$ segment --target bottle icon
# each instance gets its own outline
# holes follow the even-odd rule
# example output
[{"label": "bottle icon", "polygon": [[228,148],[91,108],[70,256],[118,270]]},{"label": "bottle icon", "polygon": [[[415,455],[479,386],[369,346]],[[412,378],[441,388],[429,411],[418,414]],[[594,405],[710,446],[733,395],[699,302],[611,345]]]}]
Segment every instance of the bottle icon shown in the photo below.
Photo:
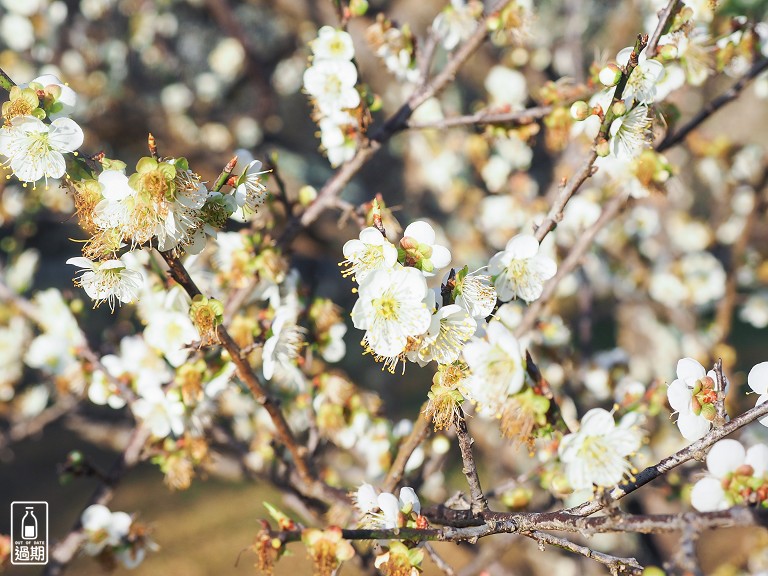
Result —
[{"label": "bottle icon", "polygon": [[37,538],[38,524],[33,511],[33,507],[25,507],[26,511],[21,523],[22,527],[22,538],[26,540],[33,540]]}]

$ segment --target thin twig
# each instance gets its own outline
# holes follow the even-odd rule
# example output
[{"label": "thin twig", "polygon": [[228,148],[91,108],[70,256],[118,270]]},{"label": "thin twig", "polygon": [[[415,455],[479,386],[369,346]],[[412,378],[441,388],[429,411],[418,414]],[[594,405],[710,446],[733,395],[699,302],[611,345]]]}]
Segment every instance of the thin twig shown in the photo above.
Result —
[{"label": "thin twig", "polygon": [[676,13],[682,4],[679,0],[669,0],[667,4],[659,13],[659,22],[651,36],[646,47],[646,54],[650,57],[655,56],[657,52],[658,42],[663,33],[666,29],[669,23]]},{"label": "thin twig", "polygon": [[[261,384],[256,374],[246,358],[242,357],[240,348],[223,325],[218,325],[217,332],[220,343],[226,349],[237,368],[240,378],[248,387],[254,398],[268,413],[275,428],[276,439],[287,448],[293,459],[293,463],[301,483],[297,488],[303,495],[315,498],[329,503],[336,502],[348,503],[345,493],[328,485],[316,478],[307,456],[307,449],[298,443],[278,403]],[[189,296],[193,298],[201,293],[181,261],[169,252],[160,252],[169,267],[169,271],[173,279],[182,286]]]},{"label": "thin twig", "polygon": [[750,82],[764,71],[768,69],[768,58],[764,58],[754,63],[748,72],[743,76],[724,93],[702,108],[695,116],[673,133],[669,133],[660,144],[656,147],[657,151],[662,152],[682,142],[689,134],[718,110],[738,97],[743,90]]},{"label": "thin twig", "polygon": [[427,543],[424,547],[427,553],[430,557],[439,570],[440,570],[447,576],[455,576],[455,571],[450,564],[446,561],[436,552],[434,548],[431,544]]},{"label": "thin twig", "polygon": [[450,117],[428,122],[408,122],[408,129],[445,129],[454,127],[473,126],[480,126],[490,124],[503,124],[522,125],[530,123],[546,116],[554,110],[554,106],[539,106],[522,110],[501,112],[493,110],[482,110],[474,114]]},{"label": "thin twig", "polygon": [[472,449],[473,440],[468,433],[466,418],[460,418],[456,423],[457,437],[461,453],[463,465],[462,471],[466,477],[470,488],[471,504],[471,511],[474,516],[478,516],[484,513],[488,508],[487,500],[482,491],[476,464],[475,465]]},{"label": "thin twig", "polygon": [[393,492],[401,480],[407,463],[413,453],[429,435],[429,421],[422,415],[426,405],[425,403],[419,411],[418,415],[413,424],[411,432],[400,445],[398,452],[392,464],[382,485],[383,492]]},{"label": "thin twig", "polygon": [[[113,465],[108,475],[108,481],[102,482],[90,498],[86,507],[96,504],[107,505],[113,497],[115,488],[127,471],[136,465],[141,459],[142,450],[147,440],[150,436],[150,430],[145,426],[137,425],[134,429],[125,448]],[[76,554],[85,538],[79,515],[77,520],[69,533],[51,549],[50,560],[43,573],[46,576],[57,576],[63,573]]]},{"label": "thin twig", "polygon": [[540,298],[530,304],[525,311],[522,319],[515,332],[518,338],[531,329],[550,299],[554,294],[559,283],[577,267],[586,251],[590,248],[595,237],[608,223],[612,221],[625,205],[629,195],[629,191],[625,190],[611,199],[605,206],[599,218],[586,230],[580,236],[565,259],[560,265],[554,277],[549,280],[544,289]]}]

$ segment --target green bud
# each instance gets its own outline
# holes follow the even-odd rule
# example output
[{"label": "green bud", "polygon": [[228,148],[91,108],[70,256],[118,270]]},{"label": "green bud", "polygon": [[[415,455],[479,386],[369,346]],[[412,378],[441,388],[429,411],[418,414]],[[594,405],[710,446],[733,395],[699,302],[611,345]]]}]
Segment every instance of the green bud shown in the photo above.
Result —
[{"label": "green bud", "polygon": [[570,114],[572,118],[578,121],[584,120],[590,116],[590,108],[588,104],[584,101],[579,101],[572,103],[570,110]]},{"label": "green bud", "polygon": [[700,410],[700,415],[702,416],[710,422],[714,420],[716,415],[716,407],[712,404],[702,404]]},{"label": "green bud", "polygon": [[621,78],[622,72],[618,65],[611,62],[600,71],[598,77],[600,82],[607,87],[615,86]]},{"label": "green bud", "polygon": [[607,157],[610,153],[610,147],[609,142],[605,139],[601,139],[597,144],[595,150],[599,157]]},{"label": "green bud", "polygon": [[313,186],[306,185],[299,189],[299,202],[301,206],[305,207],[312,203],[317,197],[317,191]]},{"label": "green bud", "polygon": [[353,16],[361,16],[365,15],[369,7],[368,1],[364,0],[351,0],[349,4],[349,8],[350,12]]},{"label": "green bud", "polygon": [[614,103],[612,107],[612,110],[616,117],[617,116],[621,116],[625,114],[626,114],[627,110],[626,105],[623,101],[619,101],[615,103]]}]

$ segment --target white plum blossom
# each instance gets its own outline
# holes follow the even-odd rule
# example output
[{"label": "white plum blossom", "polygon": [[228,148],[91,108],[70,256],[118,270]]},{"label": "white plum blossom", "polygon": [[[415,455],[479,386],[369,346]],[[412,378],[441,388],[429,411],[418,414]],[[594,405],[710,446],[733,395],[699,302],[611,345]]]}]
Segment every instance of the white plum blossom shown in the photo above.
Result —
[{"label": "white plum blossom", "polygon": [[105,506],[95,503],[84,510],[81,517],[82,530],[84,535],[83,550],[87,555],[97,556],[107,547],[118,547],[129,533],[132,522],[131,516],[124,512],[112,512]]},{"label": "white plum blossom", "polygon": [[172,366],[179,366],[185,362],[190,353],[189,346],[199,340],[199,333],[190,319],[188,313],[175,310],[160,310],[150,317],[144,333],[146,343],[162,353]]},{"label": "white plum blossom", "polygon": [[627,457],[639,449],[642,442],[642,432],[635,424],[633,415],[626,415],[617,427],[612,413],[600,408],[596,408],[587,412],[582,419],[578,432],[566,435],[561,441],[558,451],[561,460],[565,465],[568,482],[574,490],[590,489],[595,485],[599,487],[610,487],[616,485],[630,472],[632,467]]},{"label": "white plum blossom", "polygon": [[472,372],[467,384],[467,392],[471,399],[479,405],[480,414],[492,417],[498,413],[507,397],[520,391],[524,382],[524,359],[519,342],[508,328],[498,321],[491,321],[488,326],[485,339],[474,338],[465,345],[463,355]]},{"label": "white plum blossom", "polygon": [[345,259],[341,264],[347,266],[344,275],[352,274],[358,283],[362,283],[371,272],[381,269],[393,269],[398,259],[397,248],[382,235],[380,231],[373,227],[367,227],[360,232],[359,239],[353,239],[346,242],[342,249]]},{"label": "white plum blossom", "polygon": [[[756,406],[763,404],[768,398],[768,362],[762,362],[752,367],[752,368],[748,374],[747,384],[756,393],[760,395],[756,402]],[[767,416],[759,420],[761,424],[768,427],[768,416]]]},{"label": "white plum blossom", "polygon": [[352,318],[355,327],[366,331],[364,341],[373,353],[383,358],[397,358],[405,349],[409,337],[417,336],[427,331],[431,322],[431,313],[424,301],[427,294],[427,287],[423,274],[416,269],[399,267],[395,269],[380,269],[369,274],[361,284],[359,290],[359,298],[352,311]]},{"label": "white plum blossom", "polygon": [[326,362],[335,363],[343,359],[346,353],[346,345],[344,341],[344,337],[347,331],[347,325],[343,322],[338,322],[330,326],[327,332],[328,336],[328,341],[320,348],[320,354]]},{"label": "white plum blossom", "polygon": [[479,274],[476,271],[462,276],[461,271],[458,275],[454,291],[455,297],[455,303],[463,308],[475,319],[483,319],[488,317],[494,310],[497,300],[497,293],[490,276],[483,274]]},{"label": "white plum blossom", "polygon": [[357,80],[357,70],[352,62],[338,61],[321,60],[316,62],[304,72],[304,86],[307,93],[314,97],[321,112],[327,114],[342,109],[356,108],[360,102],[360,96],[355,87]]},{"label": "white plum blossom", "polygon": [[357,122],[353,116],[344,110],[338,110],[320,119],[318,123],[321,133],[321,145],[325,150],[331,167],[336,167],[350,160],[354,157],[357,147]]},{"label": "white plum blossom", "polygon": [[32,116],[16,116],[6,125],[0,128],[0,155],[6,156],[11,169],[18,179],[25,182],[36,182],[42,178],[60,178],[65,175],[66,166],[63,154],[75,152],[83,143],[84,135],[81,128],[70,118],[58,118],[49,125]]},{"label": "white plum blossom", "polygon": [[440,307],[432,317],[429,328],[423,338],[416,355],[417,360],[421,363],[425,364],[433,360],[440,364],[451,364],[458,359],[466,342],[472,337],[475,332],[477,324],[467,311],[457,304]]},{"label": "white plum blossom", "polygon": [[77,100],[77,93],[61,81],[57,76],[50,74],[46,74],[35,78],[25,86],[32,87],[36,87],[40,86],[44,88],[55,87],[59,94],[56,100],[56,110],[49,114],[49,120],[55,120],[59,118],[68,117],[74,110]]},{"label": "white plum blossom", "polygon": [[755,494],[755,487],[759,484],[765,486],[765,475],[768,468],[768,446],[761,444],[755,445],[746,450],[740,442],[732,439],[725,439],[717,442],[708,453],[706,461],[709,474],[696,483],[691,492],[691,505],[701,512],[724,510],[738,504],[753,503],[744,498],[745,487],[750,489],[745,492],[759,499],[758,493],[768,494],[764,489]]},{"label": "white plum blossom", "polygon": [[503,302],[519,297],[528,302],[534,301],[541,296],[544,282],[554,276],[557,268],[555,262],[547,256],[539,254],[539,242],[531,235],[520,234],[509,240],[504,250],[493,256],[489,261],[488,270],[494,280],[499,299]]},{"label": "white plum blossom", "polygon": [[435,271],[444,268],[450,264],[451,254],[447,247],[435,243],[436,234],[431,225],[424,221],[416,221],[407,226],[403,233],[403,238],[401,242],[401,247],[406,250],[406,264],[416,266],[427,277],[435,276]]},{"label": "white plum blossom", "polygon": [[124,398],[120,395],[118,387],[103,370],[95,370],[91,376],[91,380],[88,386],[88,397],[95,405],[107,405],[114,409],[119,409],[125,406],[126,402]]},{"label": "white plum blossom", "polygon": [[[652,104],[656,98],[656,85],[663,77],[665,73],[663,64],[657,60],[648,58],[644,49],[639,55],[638,62],[627,81],[623,96],[625,102],[628,107],[632,106],[635,102],[642,104]],[[617,55],[616,62],[622,66],[627,66],[633,47],[623,48]]]},{"label": "white plum blossom", "polygon": [[715,415],[714,403],[716,399],[714,370],[707,373],[702,364],[691,358],[682,358],[677,365],[677,379],[670,384],[667,393],[670,405],[674,411],[678,412],[677,424],[684,438],[691,441],[699,439],[709,431],[711,422]]},{"label": "white plum blossom", "polygon": [[262,163],[258,160],[253,160],[248,163],[238,180],[234,195],[237,206],[244,209],[252,213],[266,200],[267,194],[266,186],[261,181],[260,176],[268,172],[262,169]]},{"label": "white plum blossom", "polygon": [[363,483],[358,489],[354,498],[355,504],[362,514],[361,525],[371,528],[393,529],[399,527],[400,512],[407,516],[412,513],[419,514],[421,509],[419,499],[414,490],[407,486],[400,489],[399,497],[387,492],[377,493],[371,484]]},{"label": "white plum blossom", "polygon": [[768,291],[761,291],[751,295],[747,298],[739,312],[739,317],[742,321],[747,323],[758,329],[762,329],[768,327]]},{"label": "white plum blossom", "polygon": [[164,438],[173,433],[177,438],[184,433],[184,422],[185,406],[181,401],[177,391],[165,392],[158,384],[151,384],[138,388],[139,397],[130,405],[135,417],[144,422],[154,436],[158,438]]},{"label": "white plum blossom", "polygon": [[264,344],[262,355],[262,367],[264,378],[269,381],[274,377],[276,368],[282,371],[290,371],[304,343],[305,330],[296,324],[296,311],[291,307],[284,307],[277,310],[271,326],[271,335]]},{"label": "white plum blossom", "polygon": [[478,25],[478,17],[482,10],[482,5],[474,0],[451,0],[451,4],[444,9],[433,21],[433,30],[442,43],[445,50],[452,50],[462,42],[469,38]]},{"label": "white plum blossom", "polygon": [[610,128],[610,149],[613,155],[620,159],[631,159],[637,157],[647,145],[651,121],[648,115],[648,107],[644,105],[639,105],[612,122]]},{"label": "white plum blossom", "polygon": [[80,275],[75,284],[83,287],[88,296],[95,301],[95,308],[102,302],[108,302],[111,309],[114,310],[115,302],[130,303],[136,301],[143,282],[143,276],[136,270],[130,269],[122,259],[115,259],[99,262],[95,262],[83,257],[75,257],[67,260],[67,264],[75,265],[81,268]]},{"label": "white plum blossom", "polygon": [[310,46],[316,60],[347,61],[351,61],[355,55],[353,42],[351,37],[347,32],[328,26],[324,26],[319,29],[317,38],[310,42]]}]

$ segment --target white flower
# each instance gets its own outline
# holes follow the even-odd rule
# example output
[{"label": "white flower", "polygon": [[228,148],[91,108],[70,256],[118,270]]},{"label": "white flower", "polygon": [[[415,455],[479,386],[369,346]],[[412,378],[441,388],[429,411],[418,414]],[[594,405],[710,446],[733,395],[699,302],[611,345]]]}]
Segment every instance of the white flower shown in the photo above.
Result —
[{"label": "white flower", "polygon": [[768,447],[763,444],[758,444],[746,450],[737,440],[725,439],[717,442],[711,449],[706,459],[709,475],[696,483],[691,492],[691,503],[693,507],[702,512],[714,511],[727,509],[734,505],[744,503],[744,496],[739,492],[743,487],[742,478],[762,478],[768,468]]},{"label": "white flower", "polygon": [[143,421],[149,428],[154,436],[158,438],[164,438],[173,433],[177,438],[184,433],[184,421],[185,407],[179,398],[176,392],[165,393],[158,384],[148,384],[139,388],[138,392],[140,397],[132,403],[131,408],[135,417]]},{"label": "white flower", "polygon": [[316,62],[304,72],[304,86],[306,91],[316,99],[318,106],[323,113],[330,113],[337,110],[355,108],[359,105],[360,97],[355,87],[357,80],[357,70],[352,62],[320,60]]},{"label": "white flower", "polygon": [[496,415],[507,397],[518,392],[522,388],[524,380],[524,367],[523,358],[519,342],[509,330],[499,321],[492,321],[488,326],[486,334],[487,340],[473,339],[465,345],[463,355],[472,372],[467,384],[467,391],[472,400],[480,405],[480,411],[485,415]]},{"label": "white flower", "polygon": [[496,106],[508,106],[513,109],[518,109],[523,107],[528,96],[528,92],[527,83],[524,75],[520,72],[500,65],[497,65],[492,67],[485,81],[485,87],[491,98],[491,105]]},{"label": "white flower", "polygon": [[451,0],[451,5],[447,7],[437,16],[433,22],[433,29],[438,38],[440,38],[445,49],[450,51],[454,49],[459,43],[468,39],[476,28],[478,24],[477,18],[479,9],[483,7],[476,2],[471,1],[468,3],[463,0]]},{"label": "white flower", "polygon": [[310,45],[316,60],[349,61],[353,59],[355,54],[354,47],[351,36],[345,31],[336,29],[330,26],[323,26],[318,32],[317,38],[311,42]]},{"label": "white flower", "polygon": [[66,167],[63,154],[74,152],[82,145],[84,137],[82,130],[74,121],[68,118],[59,118],[47,125],[37,118],[30,116],[17,116],[12,118],[10,124],[0,129],[0,154],[9,158],[10,167],[19,180],[27,182],[35,182],[43,178],[61,178],[65,173]]},{"label": "white flower", "polygon": [[414,490],[409,487],[400,488],[399,498],[392,493],[384,492],[377,494],[374,488],[369,484],[364,483],[359,487],[355,497],[355,503],[364,516],[360,523],[370,528],[394,529],[398,527],[401,512],[407,516],[413,513],[420,514],[420,502]]},{"label": "white flower", "polygon": [[274,376],[276,366],[287,370],[297,357],[304,342],[304,334],[305,330],[296,324],[296,316],[295,311],[289,308],[281,308],[276,313],[271,328],[272,334],[264,344],[262,356],[263,360],[263,375],[266,380],[271,380]]},{"label": "white flower", "polygon": [[594,485],[601,487],[610,487],[619,483],[632,469],[627,457],[639,449],[642,441],[642,432],[632,424],[634,419],[626,420],[626,416],[617,428],[612,413],[597,407],[587,412],[583,418],[578,432],[566,435],[561,441],[558,451],[561,461],[565,464],[568,481],[574,490],[589,489]]},{"label": "white flower", "polygon": [[639,155],[647,145],[651,121],[648,115],[648,107],[642,103],[611,123],[610,130],[610,150],[618,159],[632,159]]},{"label": "white flower", "polygon": [[114,409],[119,409],[125,406],[125,399],[120,396],[118,388],[102,370],[95,370],[92,375],[90,383],[88,387],[88,398],[95,404],[103,406],[108,405]]},{"label": "white flower", "polygon": [[331,167],[336,167],[352,159],[357,149],[357,140],[355,136],[357,132],[357,124],[355,119],[345,111],[338,111],[320,119],[318,125],[321,132],[321,145],[325,150]]},{"label": "white flower", "polygon": [[455,292],[455,303],[463,308],[474,318],[486,318],[492,313],[497,301],[497,293],[490,276],[475,272],[467,274],[456,282]]},{"label": "white flower", "polygon": [[51,74],[45,74],[32,80],[27,86],[38,85],[47,88],[51,86],[57,87],[59,94],[56,103],[60,105],[60,109],[49,114],[49,118],[53,120],[60,118],[69,116],[73,111],[76,105],[77,97],[75,91],[65,84],[57,77]]},{"label": "white flower", "polygon": [[762,291],[751,295],[747,299],[744,303],[739,313],[739,318],[744,322],[748,323],[754,327],[760,329],[768,327],[768,291]]},{"label": "white flower", "polygon": [[328,340],[322,347],[320,351],[321,355],[326,362],[334,363],[340,361],[346,355],[346,346],[344,341],[344,337],[347,331],[347,326],[341,321],[330,326],[327,332]]},{"label": "white flower", "polygon": [[83,551],[90,556],[98,556],[107,546],[116,548],[129,533],[132,520],[126,512],[112,512],[105,506],[95,503],[84,510],[81,517],[81,522],[85,540],[83,544]]},{"label": "white flower", "polygon": [[82,287],[90,298],[94,300],[96,307],[106,300],[113,311],[116,300],[121,303],[130,303],[135,301],[143,283],[143,278],[140,272],[128,268],[122,259],[116,259],[99,262],[95,262],[83,257],[76,257],[67,259],[67,263],[82,268],[80,276],[74,283]]},{"label": "white flower", "polygon": [[251,212],[256,212],[257,208],[266,201],[267,193],[266,187],[258,177],[268,171],[261,171],[262,163],[257,160],[252,160],[246,167],[239,179],[234,194],[238,207],[243,208]]},{"label": "white flower", "polygon": [[361,284],[371,272],[380,269],[392,269],[397,262],[398,256],[397,248],[391,243],[374,227],[368,227],[361,231],[358,239],[348,240],[343,247],[343,252],[345,259],[341,264],[347,267],[343,274],[345,275],[353,274],[356,281]]},{"label": "white flower", "polygon": [[556,264],[552,259],[544,255],[538,254],[539,248],[539,243],[533,236],[521,234],[514,237],[508,241],[504,251],[498,253],[489,260],[488,272],[493,276],[499,299],[504,302],[519,297],[528,302],[538,299],[541,295],[544,282],[554,276],[556,272]]},{"label": "white flower", "polygon": [[[748,375],[748,385],[752,390],[760,395],[756,402],[756,406],[760,405],[768,399],[768,362],[761,362],[754,366],[750,371]],[[761,425],[768,426],[768,415],[760,420]]]},{"label": "white flower", "polygon": [[110,228],[120,228],[129,224],[133,200],[137,192],[128,184],[128,178],[123,172],[115,170],[104,170],[99,174],[98,181],[101,185],[103,199],[96,206],[94,213],[94,223],[103,229]]},{"label": "white flower", "polygon": [[188,346],[199,339],[199,333],[186,313],[173,310],[160,310],[148,318],[148,323],[144,332],[146,343],[163,353],[171,365],[179,366],[185,362],[190,353]]},{"label": "white flower", "polygon": [[392,270],[386,269],[376,270],[367,276],[359,289],[359,298],[352,311],[352,317],[355,328],[366,330],[364,341],[376,355],[386,358],[397,357],[403,352],[410,337],[422,334],[430,327],[431,313],[424,301],[427,291],[426,283],[423,275],[416,268],[401,268]]},{"label": "white flower", "polygon": [[458,359],[466,342],[472,337],[476,329],[476,322],[466,310],[456,304],[441,307],[432,317],[430,326],[422,341],[417,353],[417,357],[420,362],[425,364],[432,360],[440,364],[451,364]]},{"label": "white flower", "polygon": [[451,252],[445,247],[435,243],[435,231],[426,221],[416,221],[407,226],[403,233],[401,245],[406,251],[406,265],[416,265],[426,277],[435,276],[435,270],[447,267],[451,260]]},{"label": "white flower", "polygon": [[[639,55],[638,62],[627,81],[623,94],[624,101],[629,108],[636,102],[643,104],[649,104],[654,102],[656,97],[656,85],[663,77],[665,73],[663,64],[656,60],[648,59],[644,49]],[[627,66],[633,47],[623,48],[617,55],[616,62],[622,66]]]},{"label": "white flower", "polygon": [[707,373],[702,365],[692,358],[682,358],[677,365],[677,379],[670,384],[667,393],[669,403],[673,410],[678,412],[677,424],[684,438],[691,441],[699,439],[709,431],[714,413],[713,403],[717,399],[714,391],[715,375],[713,371]]}]

